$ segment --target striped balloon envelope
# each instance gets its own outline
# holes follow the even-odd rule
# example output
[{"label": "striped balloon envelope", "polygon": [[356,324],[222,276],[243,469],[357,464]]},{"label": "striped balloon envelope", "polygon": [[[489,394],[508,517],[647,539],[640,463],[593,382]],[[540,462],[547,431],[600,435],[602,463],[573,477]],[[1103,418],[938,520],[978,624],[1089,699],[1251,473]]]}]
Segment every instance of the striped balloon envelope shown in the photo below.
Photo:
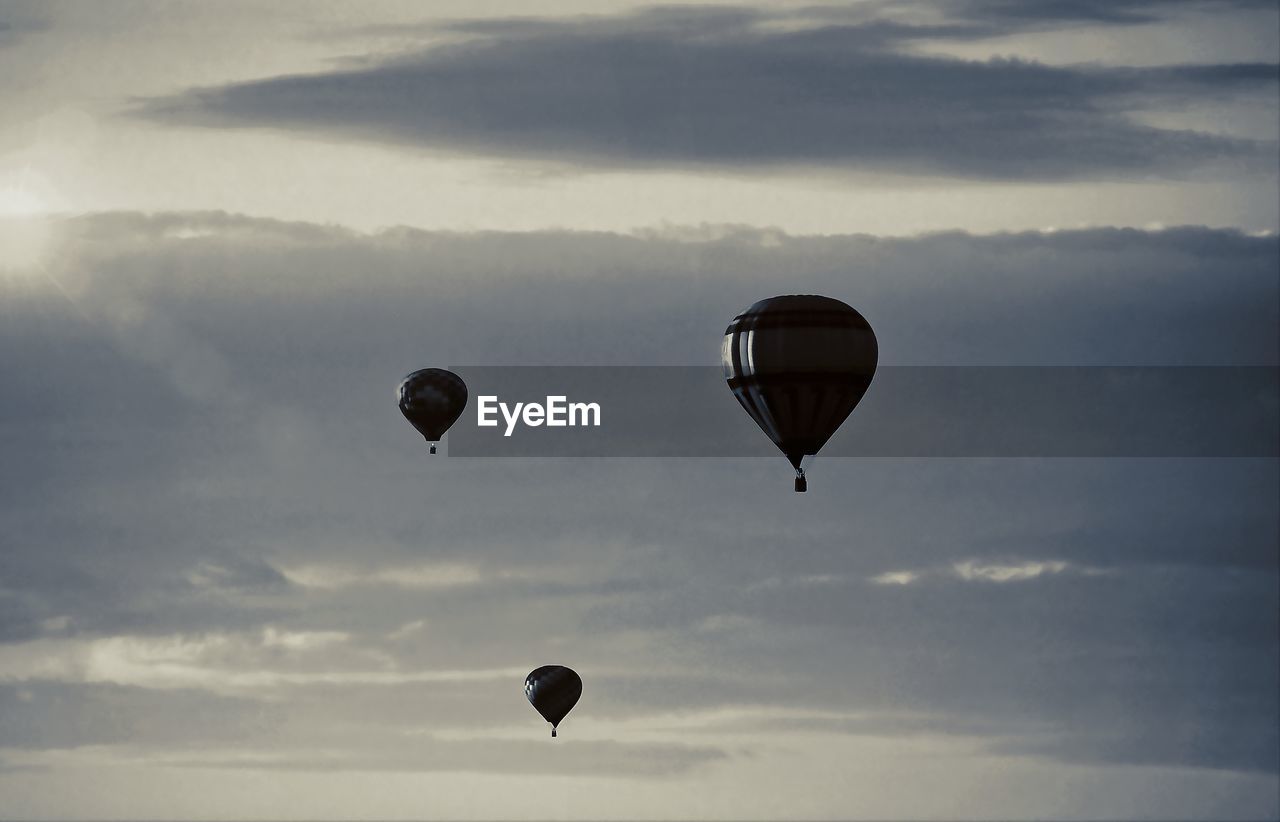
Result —
[{"label": "striped balloon envelope", "polygon": [[814,295],[788,295],[761,300],[737,316],[726,329],[722,345],[722,364],[729,387],[744,409],[788,459],[796,470],[795,491],[806,491],[807,485],[802,459],[816,455],[863,398],[873,378],[878,358],[878,343],[870,325],[858,311],[836,299]]}]

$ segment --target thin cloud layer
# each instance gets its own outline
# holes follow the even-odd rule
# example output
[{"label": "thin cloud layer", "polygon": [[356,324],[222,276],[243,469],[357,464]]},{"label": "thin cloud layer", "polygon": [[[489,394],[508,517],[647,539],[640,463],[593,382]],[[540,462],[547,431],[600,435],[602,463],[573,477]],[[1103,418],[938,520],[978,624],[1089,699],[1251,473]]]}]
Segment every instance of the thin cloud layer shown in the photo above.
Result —
[{"label": "thin cloud layer", "polygon": [[477,772],[507,774],[547,774],[655,779],[679,776],[729,757],[729,752],[712,746],[599,739],[570,740],[550,756],[543,738],[438,738],[434,732],[451,728],[446,717],[437,725],[397,722],[388,711],[358,717],[308,698],[299,703],[221,697],[193,690],[155,690],[110,684],[72,685],[55,681],[36,681],[15,686],[0,683],[0,727],[5,747],[19,756],[91,746],[116,750],[120,758],[171,768],[245,769],[267,771]]},{"label": "thin cloud layer", "polygon": [[[831,167],[903,174],[1001,180],[1049,180],[1184,175],[1213,163],[1270,170],[1275,147],[1222,134],[1148,125],[1132,114],[1155,105],[1209,100],[1242,93],[1274,94],[1278,67],[1264,64],[1170,67],[1152,70],[1096,66],[1055,67],[1021,60],[970,61],[922,54],[906,47],[917,39],[966,40],[1034,22],[1098,19],[1098,7],[1067,3],[1043,15],[1020,16],[1003,4],[975,4],[959,22],[925,25],[864,18],[836,22],[818,15],[769,15],[748,10],[653,10],[628,17],[562,22],[513,20],[454,26],[464,40],[358,68],[204,88],[141,103],[135,113],[163,122],[214,127],[269,127],[333,137],[533,159],[579,168],[712,167],[742,170]],[[1150,13],[1152,4],[1135,4],[1122,18]]]}]

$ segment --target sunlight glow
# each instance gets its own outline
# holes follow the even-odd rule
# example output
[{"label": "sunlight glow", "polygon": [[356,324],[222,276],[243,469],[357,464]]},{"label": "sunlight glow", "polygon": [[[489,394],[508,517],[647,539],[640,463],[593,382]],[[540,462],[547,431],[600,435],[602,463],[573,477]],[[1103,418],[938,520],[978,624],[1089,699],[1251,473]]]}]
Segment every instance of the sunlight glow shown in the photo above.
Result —
[{"label": "sunlight glow", "polygon": [[28,167],[0,172],[0,272],[7,274],[32,270],[40,264],[48,250],[52,232],[49,216],[56,210],[56,198],[46,180]]},{"label": "sunlight glow", "polygon": [[45,203],[36,193],[17,186],[9,185],[0,188],[0,217],[14,217],[31,216],[45,211]]},{"label": "sunlight glow", "polygon": [[48,214],[58,209],[56,205],[57,198],[52,187],[44,176],[34,171],[30,166],[25,165],[20,168],[12,168],[0,171],[0,218],[27,217]]}]

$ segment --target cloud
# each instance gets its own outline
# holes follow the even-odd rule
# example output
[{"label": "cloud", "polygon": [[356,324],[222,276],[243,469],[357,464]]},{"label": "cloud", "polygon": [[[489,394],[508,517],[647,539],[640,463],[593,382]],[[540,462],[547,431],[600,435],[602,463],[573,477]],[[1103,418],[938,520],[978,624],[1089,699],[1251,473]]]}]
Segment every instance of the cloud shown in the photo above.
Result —
[{"label": "cloud", "polygon": [[[1280,734],[1267,726],[1272,725],[1270,713],[1260,712],[1251,718],[1261,731],[1242,735],[1225,731],[1221,722],[1209,712],[1189,710],[1160,724],[1132,723],[1120,715],[1112,716],[1110,723],[1099,723],[1084,731],[1056,729],[1052,732],[1004,740],[995,744],[994,750],[1020,755],[1034,755],[1071,763],[1104,762],[1150,766],[1173,765],[1225,770],[1240,770],[1274,775],[1280,767]],[[1242,716],[1235,719],[1243,726],[1246,718]]]},{"label": "cloud", "polygon": [[214,592],[223,594],[264,593],[278,592],[287,588],[289,581],[286,575],[259,558],[241,556],[233,554],[199,561],[185,573],[185,579],[194,588],[203,593]]},{"label": "cloud", "polygon": [[[1175,99],[1204,101],[1254,89],[1272,98],[1277,76],[1276,65],[1173,66],[1156,70],[1093,66],[1056,67],[1020,60],[971,61],[917,53],[903,45],[913,38],[973,37],[972,22],[939,27],[872,20],[831,22],[818,14],[771,15],[745,10],[657,10],[621,17],[580,21],[514,20],[455,27],[470,37],[368,66],[199,89],[140,103],[134,113],[159,122],[221,128],[264,127],[405,146],[534,159],[571,168],[705,167],[742,172],[784,167],[853,169],[901,174],[1001,180],[1115,179],[1155,175],[1181,178],[1201,166],[1224,164],[1270,170],[1275,147],[1226,135],[1144,125],[1130,114]],[[968,8],[991,28],[994,20],[1026,22],[1003,4]],[[1060,4],[1053,14],[1065,21],[1089,14],[1083,4]],[[1125,17],[1150,7],[1134,4]]]},{"label": "cloud", "polygon": [[299,750],[260,754],[232,751],[220,756],[208,753],[169,759],[167,765],[191,768],[243,768],[262,770],[429,772],[528,774],[550,774],[560,776],[665,778],[684,775],[692,770],[727,759],[727,753],[715,747],[677,744],[635,743],[599,740],[589,741],[560,740],[554,753],[549,754],[544,740],[440,740],[423,736],[395,748],[356,753],[341,749],[329,751]]},{"label": "cloud", "polygon": [[201,635],[143,636],[120,635],[92,640],[41,640],[0,646],[0,681],[50,680],[86,683],[107,683],[162,690],[202,690],[222,694],[263,693],[294,686],[366,684],[373,685],[468,682],[523,678],[524,669],[474,670],[402,670],[370,647],[345,649],[343,654],[331,653],[335,647],[349,644],[352,635],[339,631],[287,631],[269,625],[257,634],[210,633]]},{"label": "cloud", "polygon": [[1106,569],[1079,565],[1058,559],[988,561],[966,559],[953,563],[949,566],[921,569],[888,571],[869,577],[869,581],[878,585],[910,585],[925,580],[950,579],[968,582],[1003,583],[1020,582],[1065,574],[1098,575],[1109,573]]},{"label": "cloud", "polygon": [[770,577],[749,585],[747,591],[755,591],[773,589],[784,587],[804,588],[839,584],[842,580],[839,576],[831,574],[811,574],[791,577]]},{"label": "cloud", "polygon": [[422,590],[473,585],[483,580],[484,576],[480,568],[459,564],[436,564],[405,568],[379,568],[368,571],[328,566],[303,566],[286,570],[285,574],[294,583],[306,588],[333,589],[354,586],[388,586]]},{"label": "cloud", "polygon": [[1119,0],[1113,3],[1106,0],[1051,0],[1047,2],[1023,3],[1016,0],[961,0],[951,11],[958,17],[997,23],[1008,26],[1049,25],[1068,23],[1092,23],[1116,25],[1138,25],[1164,20],[1180,12],[1230,14],[1234,12],[1274,10],[1274,5],[1267,0]]},{"label": "cloud", "polygon": [[44,14],[44,10],[37,6],[27,5],[22,6],[10,5],[3,10],[4,17],[0,19],[0,48],[14,45],[28,35],[42,31],[49,27],[49,23]]},{"label": "cloud", "polygon": [[412,590],[426,590],[460,588],[478,585],[482,583],[494,584],[555,582],[548,574],[538,574],[530,569],[512,571],[458,562],[437,562],[395,567],[381,567],[369,569],[337,565],[303,565],[287,568],[282,572],[289,581],[304,588],[331,590],[352,587],[375,587],[382,586]]},{"label": "cloud", "polygon": [[1070,567],[1069,563],[1058,560],[1050,560],[1017,564],[980,564],[971,560],[955,563],[953,568],[956,575],[965,581],[979,580],[997,583],[1034,579],[1043,575],[1054,575],[1063,573]]},{"label": "cloud", "polygon": [[214,743],[231,744],[277,726],[254,701],[184,690],[148,691],[112,684],[82,684],[42,680],[14,684],[0,681],[0,750],[41,751],[102,746],[196,748]]},{"label": "cloud", "polygon": [[[355,724],[340,702],[313,705],[222,696],[186,689],[154,690],[116,684],[76,684],[41,680],[14,685],[0,682],[0,750],[26,754],[63,750],[90,750],[100,760],[184,768],[245,769],[275,771],[465,772],[511,774],[557,774],[563,776],[665,778],[728,759],[728,752],[710,745],[572,737],[568,733],[554,751],[548,751],[541,730],[489,739],[451,735],[406,722],[403,702],[398,721],[390,714]],[[0,765],[0,770],[40,768],[38,756],[34,762]],[[510,694],[512,702],[523,699],[518,690]]]},{"label": "cloud", "polygon": [[870,578],[873,583],[884,585],[908,585],[918,580],[920,576],[916,571],[893,571],[881,573]]},{"label": "cloud", "polygon": [[[526,671],[553,660],[582,671],[589,685],[575,717],[585,742],[619,724],[729,710],[844,716],[832,729],[866,735],[880,716],[887,736],[954,730],[972,749],[1077,762],[1263,770],[1276,707],[1275,460],[819,460],[804,498],[791,494],[786,465],[761,439],[761,460],[427,460],[390,399],[401,375],[426,363],[714,363],[722,330],[734,314],[764,294],[817,291],[847,298],[875,323],[886,362],[938,364],[1275,364],[1277,238],[1206,229],[1060,231],[1053,234],[794,237],[778,231],[715,228],[642,234],[359,232],[220,214],[109,214],[56,222],[58,254],[26,278],[2,278],[0,470],[0,665],[7,713],[67,700],[66,722],[41,724],[41,711],[21,713],[23,745],[108,745],[106,756],[249,769],[256,752],[272,759],[262,768],[409,768],[448,735],[468,764],[488,757],[477,737],[524,732],[537,721],[519,691]],[[643,739],[707,750],[646,752],[599,751],[601,773],[645,775],[738,767],[734,742],[710,735]],[[166,726],[207,700],[227,728],[263,728],[232,739],[198,726],[211,757],[181,750],[180,728],[133,733],[152,699]],[[726,424],[750,425],[726,393]],[[590,748],[562,772],[589,771]],[[194,363],[219,362],[206,384]],[[1161,728],[1199,728],[1194,742]]]}]

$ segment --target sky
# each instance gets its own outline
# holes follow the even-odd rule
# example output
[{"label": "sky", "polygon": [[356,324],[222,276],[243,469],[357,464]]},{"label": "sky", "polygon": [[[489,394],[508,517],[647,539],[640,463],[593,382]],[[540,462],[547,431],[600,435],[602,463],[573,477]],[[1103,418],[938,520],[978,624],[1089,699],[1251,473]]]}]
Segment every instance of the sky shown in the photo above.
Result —
[{"label": "sky", "polygon": [[[815,464],[807,495],[790,493],[789,468],[761,436],[759,458],[430,459],[391,399],[402,375],[425,365],[712,365],[730,319],[757,298],[819,292],[853,304],[875,327],[884,366],[1277,366],[1280,362],[1280,11],[1272,0],[867,0],[844,4],[650,6],[618,2],[255,3],[0,3],[0,766],[0,819],[393,820],[1259,819],[1280,817],[1280,474],[1276,458],[829,458]],[[548,662],[573,666],[585,693],[555,742],[522,696],[525,673]]]}]

